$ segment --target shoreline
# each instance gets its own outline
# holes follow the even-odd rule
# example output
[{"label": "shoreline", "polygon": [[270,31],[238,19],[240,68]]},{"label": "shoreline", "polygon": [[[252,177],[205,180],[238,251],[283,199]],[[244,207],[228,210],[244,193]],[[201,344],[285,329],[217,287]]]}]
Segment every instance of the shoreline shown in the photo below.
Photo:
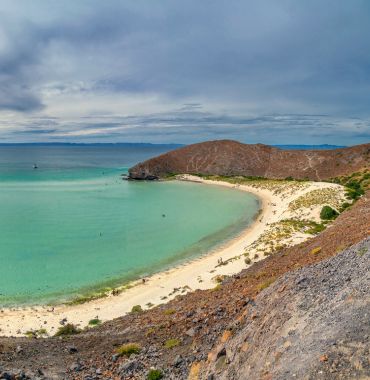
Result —
[{"label": "shoreline", "polygon": [[[253,222],[236,236],[208,253],[152,275],[143,284],[141,280],[131,282],[132,286],[115,295],[110,294],[105,297],[99,298],[80,304],[61,304],[53,307],[49,306],[42,306],[11,308],[2,308],[0,315],[0,336],[23,336],[28,331],[36,331],[44,328],[50,335],[54,335],[60,326],[62,320],[76,325],[82,328],[88,325],[90,320],[97,318],[104,322],[122,316],[131,311],[133,306],[139,305],[144,309],[167,302],[179,295],[199,289],[210,289],[217,285],[215,276],[226,276],[238,273],[243,269],[264,258],[262,253],[252,259],[248,266],[244,261],[246,249],[253,245],[272,224],[289,216],[289,205],[292,200],[307,192],[317,189],[338,187],[339,185],[317,182],[302,183],[299,191],[290,191],[287,184],[285,191],[279,194],[270,189],[205,179],[188,175],[177,176],[178,180],[187,181],[233,188],[251,193],[259,197],[261,211]],[[301,242],[304,237],[298,235],[294,240],[292,245]],[[311,214],[317,214],[317,210],[311,210]],[[218,264],[221,258],[222,265]]]}]

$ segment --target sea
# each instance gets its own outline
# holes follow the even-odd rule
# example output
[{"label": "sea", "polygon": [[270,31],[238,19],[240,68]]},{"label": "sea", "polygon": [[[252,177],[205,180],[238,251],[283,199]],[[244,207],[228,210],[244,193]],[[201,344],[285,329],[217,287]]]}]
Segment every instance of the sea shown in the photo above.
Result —
[{"label": "sea", "polygon": [[254,219],[259,209],[259,201],[254,195],[221,187],[175,181],[155,182],[124,181],[122,177],[132,165],[175,148],[171,145],[129,144],[105,145],[0,145],[0,307],[47,304],[63,302],[128,283],[133,280],[161,271],[205,254],[240,234]]}]

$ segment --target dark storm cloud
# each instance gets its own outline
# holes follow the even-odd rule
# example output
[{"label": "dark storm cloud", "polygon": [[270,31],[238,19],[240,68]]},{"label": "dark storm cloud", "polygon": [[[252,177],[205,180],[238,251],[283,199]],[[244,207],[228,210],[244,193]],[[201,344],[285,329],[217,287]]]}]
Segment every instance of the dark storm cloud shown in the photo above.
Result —
[{"label": "dark storm cloud", "polygon": [[[298,142],[301,138],[293,135],[298,131],[311,140],[329,136],[338,140],[350,138],[353,143],[368,137],[366,120],[370,117],[370,2],[363,0],[336,0],[301,2],[290,0],[235,1],[215,0],[177,2],[170,0],[155,2],[136,0],[102,2],[97,0],[79,1],[3,0],[0,5],[0,110],[16,111],[42,118],[56,96],[78,96],[76,102],[88,96],[101,97],[101,108],[107,105],[105,96],[157,96],[159,107],[162,103],[179,104],[177,111],[141,115],[135,110],[127,117],[105,123],[92,114],[86,120],[83,113],[73,122],[58,120],[57,127],[43,126],[51,135],[98,129],[97,135],[103,138],[120,137],[164,139],[174,135],[179,142],[201,140],[217,136],[269,142],[281,137]],[[339,118],[352,118],[347,129]],[[353,127],[353,117],[359,117],[359,130]]]}]

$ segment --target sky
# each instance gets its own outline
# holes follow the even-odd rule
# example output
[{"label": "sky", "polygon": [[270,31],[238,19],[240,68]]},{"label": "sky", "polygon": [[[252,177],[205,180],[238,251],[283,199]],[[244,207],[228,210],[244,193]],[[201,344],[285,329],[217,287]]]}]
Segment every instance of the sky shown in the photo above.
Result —
[{"label": "sky", "polygon": [[218,139],[234,139],[247,143],[284,144],[325,144],[352,145],[370,142],[370,2],[366,0],[254,0],[105,0],[0,0],[0,142],[122,142],[189,143]]}]

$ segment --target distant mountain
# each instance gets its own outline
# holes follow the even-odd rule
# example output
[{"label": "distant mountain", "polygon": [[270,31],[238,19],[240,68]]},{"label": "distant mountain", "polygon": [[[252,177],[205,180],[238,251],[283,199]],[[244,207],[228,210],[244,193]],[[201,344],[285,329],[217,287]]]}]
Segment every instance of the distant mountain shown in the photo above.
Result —
[{"label": "distant mountain", "polygon": [[299,150],[295,149],[285,150],[262,144],[249,145],[230,140],[217,140],[185,146],[146,161],[135,166],[129,170],[130,177],[134,179],[154,179],[164,177],[169,174],[179,174],[183,173],[196,174],[233,175],[256,176],[271,178],[281,178],[292,177],[298,179],[322,180],[354,172],[366,167],[370,167],[370,143],[351,147],[329,150]]},{"label": "distant mountain", "polygon": [[323,144],[319,145],[273,145],[271,146],[277,147],[281,149],[288,150],[330,150],[335,149],[344,148],[347,146],[330,145],[326,144]]},{"label": "distant mountain", "polygon": [[[115,146],[136,147],[134,146],[143,147],[153,147],[157,146],[172,147],[173,149],[185,146],[187,144],[167,143],[128,143],[80,143],[58,142],[33,142],[31,143],[0,143],[0,146]],[[318,145],[294,145],[271,145],[282,149],[293,150],[325,150],[343,148],[346,146],[329,145],[327,144]]]},{"label": "distant mountain", "polygon": [[0,143],[0,146],[113,146],[136,147],[134,146],[143,147],[153,147],[157,146],[172,147],[173,149],[184,146],[183,144],[174,144],[170,143],[164,144],[140,143],[79,143],[57,142],[36,142],[34,143]]}]

